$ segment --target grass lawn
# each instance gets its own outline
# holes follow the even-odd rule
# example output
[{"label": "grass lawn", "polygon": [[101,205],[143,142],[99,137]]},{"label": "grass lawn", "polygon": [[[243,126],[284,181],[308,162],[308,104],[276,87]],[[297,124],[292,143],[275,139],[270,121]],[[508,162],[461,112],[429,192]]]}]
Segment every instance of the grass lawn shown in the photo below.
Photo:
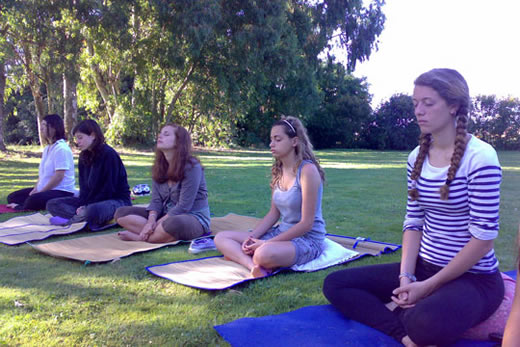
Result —
[{"label": "grass lawn", "polygon": [[[271,278],[252,282],[224,291],[210,292],[193,289],[153,276],[145,270],[146,266],[219,254],[215,252],[195,256],[188,254],[186,245],[175,246],[124,258],[114,263],[95,265],[53,258],[36,252],[29,245],[11,246],[0,245],[0,345],[108,345],[228,345],[211,327],[243,317],[253,317],[280,313],[306,306],[328,303],[321,292],[323,280],[328,273],[344,268],[399,260],[400,252],[378,258],[365,259],[309,274],[284,273]],[[406,199],[405,178],[406,153],[347,150],[335,151],[318,151],[327,176],[323,202],[323,210],[328,232],[342,235],[369,237],[374,240],[399,243]],[[270,198],[269,183],[271,156],[267,151],[206,151],[197,153],[205,168],[211,211],[217,217],[231,212],[260,217],[268,211]],[[513,269],[516,257],[515,250],[520,190],[520,152],[500,152],[499,156],[503,169],[501,209],[501,233],[495,244],[502,270]],[[11,147],[12,152],[7,156],[0,153],[0,203],[4,203],[8,192],[32,185],[36,180],[40,156],[37,147]],[[153,154],[124,149],[120,151],[128,172],[130,185],[150,183],[149,172]],[[86,231],[69,236],[52,238],[42,242],[86,236]],[[14,214],[0,215],[0,221],[5,221]],[[148,198],[139,198],[135,203],[146,203]]]}]

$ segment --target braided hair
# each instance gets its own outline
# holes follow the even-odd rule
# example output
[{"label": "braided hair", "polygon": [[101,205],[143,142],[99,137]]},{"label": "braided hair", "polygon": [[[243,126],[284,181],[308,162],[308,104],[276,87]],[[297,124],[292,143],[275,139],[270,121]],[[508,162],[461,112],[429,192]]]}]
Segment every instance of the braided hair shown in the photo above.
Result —
[{"label": "braided hair", "polygon": [[[470,99],[468,86],[462,75],[455,70],[449,69],[434,69],[419,76],[414,83],[417,86],[425,86],[434,89],[446,102],[450,106],[457,105],[458,109],[453,115],[456,119],[456,129],[455,148],[451,158],[446,181],[440,188],[440,198],[447,201],[449,197],[449,187],[454,179],[465,151],[467,143],[466,138]],[[408,192],[410,198],[414,201],[419,198],[419,193],[416,187],[416,183],[420,175],[425,158],[429,151],[432,141],[431,134],[421,134],[419,140],[419,152],[414,165],[411,175],[412,184],[411,188]]]},{"label": "braided hair", "polygon": [[[323,182],[325,179],[325,174],[313,152],[313,147],[308,137],[306,129],[298,118],[290,116],[282,116],[281,119],[275,122],[272,127],[278,126],[282,126],[286,135],[290,138],[298,137],[299,139],[297,146],[295,147],[295,151],[297,158],[297,166],[294,168],[295,172],[303,160],[310,160],[317,168]],[[273,163],[271,171],[272,175],[270,186],[273,190],[281,179],[283,174],[282,163],[278,158]]]}]

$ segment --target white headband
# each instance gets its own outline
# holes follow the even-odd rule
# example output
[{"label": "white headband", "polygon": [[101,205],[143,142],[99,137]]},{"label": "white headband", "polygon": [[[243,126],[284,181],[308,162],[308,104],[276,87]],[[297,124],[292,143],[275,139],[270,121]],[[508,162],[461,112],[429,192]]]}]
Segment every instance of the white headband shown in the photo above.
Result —
[{"label": "white headband", "polygon": [[283,122],[285,122],[291,129],[294,133],[296,135],[297,133],[295,129],[291,123],[284,119]]}]

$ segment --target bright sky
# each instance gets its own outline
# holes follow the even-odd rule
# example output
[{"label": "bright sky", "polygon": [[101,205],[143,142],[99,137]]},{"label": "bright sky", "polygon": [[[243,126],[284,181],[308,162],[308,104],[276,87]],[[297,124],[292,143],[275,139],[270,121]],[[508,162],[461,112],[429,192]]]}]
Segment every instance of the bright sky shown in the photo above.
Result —
[{"label": "bright sky", "polygon": [[500,97],[511,96],[520,97],[520,1],[514,0],[388,0],[383,10],[386,16],[385,28],[379,38],[379,50],[372,53],[370,60],[356,66],[354,75],[358,77],[366,76],[373,99],[373,108],[396,93],[405,93],[411,95],[415,78],[422,73],[436,67],[445,67],[457,69],[467,80],[472,97],[481,94],[489,95],[494,94]]}]

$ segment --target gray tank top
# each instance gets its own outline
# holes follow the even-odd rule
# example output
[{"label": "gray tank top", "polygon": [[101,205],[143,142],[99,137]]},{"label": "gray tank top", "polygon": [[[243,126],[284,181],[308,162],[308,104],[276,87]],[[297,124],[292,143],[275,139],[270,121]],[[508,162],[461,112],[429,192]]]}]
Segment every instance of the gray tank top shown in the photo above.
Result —
[{"label": "gray tank top", "polygon": [[[302,200],[302,194],[300,182],[301,171],[304,165],[312,162],[308,160],[303,160],[299,167],[294,185],[286,191],[281,190],[277,184],[273,196],[273,201],[275,205],[280,212],[281,216],[281,221],[279,228],[282,232],[287,230],[301,220]],[[323,187],[323,183],[321,181],[319,188],[314,220],[313,226],[311,230],[302,236],[303,237],[310,238],[319,241],[324,239],[326,234],[325,223],[323,219],[321,207]]]}]

